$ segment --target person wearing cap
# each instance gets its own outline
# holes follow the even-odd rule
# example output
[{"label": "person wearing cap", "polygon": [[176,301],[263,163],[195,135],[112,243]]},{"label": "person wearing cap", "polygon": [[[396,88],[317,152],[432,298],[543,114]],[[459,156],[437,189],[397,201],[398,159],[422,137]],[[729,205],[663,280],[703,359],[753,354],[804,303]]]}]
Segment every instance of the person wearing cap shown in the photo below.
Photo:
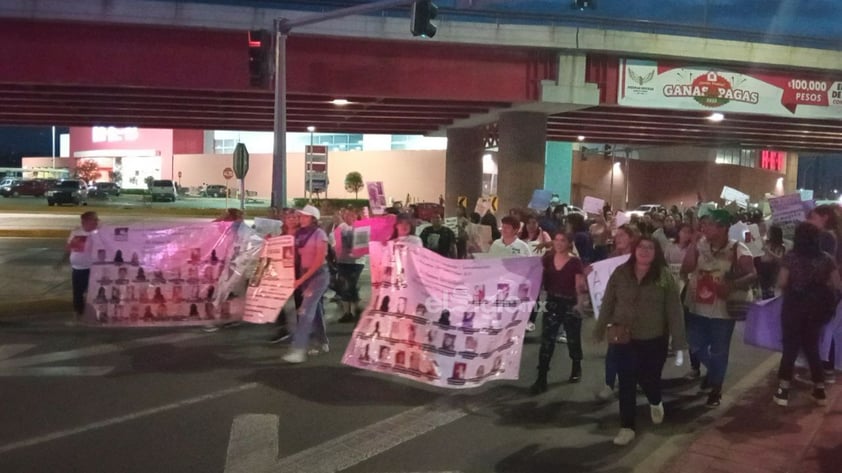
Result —
[{"label": "person wearing cap", "polygon": [[685,302],[689,312],[686,321],[687,337],[690,351],[708,370],[702,382],[702,392],[708,392],[707,407],[716,407],[720,405],[723,384],[727,369],[731,339],[736,321],[728,315],[727,300],[731,292],[749,289],[757,277],[751,252],[743,243],[729,239],[728,233],[731,223],[731,216],[726,210],[716,209],[709,212],[709,219],[701,223],[699,232],[694,235],[694,242],[688,247],[681,269],[681,273],[690,275]]},{"label": "person wearing cap", "polygon": [[296,264],[296,275],[295,288],[301,291],[302,300],[298,312],[298,324],[293,336],[292,346],[289,351],[282,359],[290,363],[301,363],[306,361],[311,334],[315,333],[319,346],[315,353],[328,351],[329,347],[324,322],[324,312],[323,297],[328,288],[330,278],[326,263],[328,239],[326,233],[319,227],[320,211],[310,204],[297,211],[301,227],[295,234]]}]

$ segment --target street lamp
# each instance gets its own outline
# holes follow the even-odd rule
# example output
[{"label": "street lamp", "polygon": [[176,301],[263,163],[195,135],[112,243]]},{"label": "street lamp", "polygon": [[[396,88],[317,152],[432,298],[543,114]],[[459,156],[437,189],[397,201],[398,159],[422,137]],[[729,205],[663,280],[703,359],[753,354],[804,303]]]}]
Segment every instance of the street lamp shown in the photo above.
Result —
[{"label": "street lamp", "polygon": [[307,130],[310,134],[310,145],[308,153],[306,153],[306,158],[307,166],[306,164],[307,180],[307,192],[308,190],[312,199],[312,158],[314,142],[314,133],[316,129],[313,125],[307,127]]}]

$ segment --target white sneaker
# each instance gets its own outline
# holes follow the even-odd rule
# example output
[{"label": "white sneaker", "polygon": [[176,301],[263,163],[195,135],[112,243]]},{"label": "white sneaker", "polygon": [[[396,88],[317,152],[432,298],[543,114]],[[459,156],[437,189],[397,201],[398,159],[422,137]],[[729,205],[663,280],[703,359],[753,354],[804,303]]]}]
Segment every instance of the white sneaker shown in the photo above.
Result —
[{"label": "white sneaker", "polygon": [[327,344],[322,344],[318,347],[313,347],[306,353],[310,356],[315,356],[319,355],[323,353],[328,353],[329,351],[329,345]]},{"label": "white sneaker", "polygon": [[557,337],[557,343],[559,343],[566,344],[568,341],[566,336],[567,335],[563,333]]},{"label": "white sneaker", "polygon": [[634,440],[636,435],[634,430],[626,428],[621,428],[617,436],[613,439],[613,443],[619,446],[623,446],[627,445]]},{"label": "white sneaker", "polygon": [[663,402],[656,405],[650,405],[650,414],[653,424],[660,424],[663,422],[665,414]]},{"label": "white sneaker", "polygon": [[306,353],[304,349],[291,349],[288,353],[282,357],[282,360],[288,363],[302,363],[306,361],[307,357]]},{"label": "white sneaker", "polygon": [[536,327],[534,323],[530,322],[528,322],[526,326],[526,332],[531,332],[535,331]]},{"label": "white sneaker", "polygon": [[615,394],[613,389],[610,386],[606,385],[596,394],[597,399],[601,401],[609,401],[613,399]]}]

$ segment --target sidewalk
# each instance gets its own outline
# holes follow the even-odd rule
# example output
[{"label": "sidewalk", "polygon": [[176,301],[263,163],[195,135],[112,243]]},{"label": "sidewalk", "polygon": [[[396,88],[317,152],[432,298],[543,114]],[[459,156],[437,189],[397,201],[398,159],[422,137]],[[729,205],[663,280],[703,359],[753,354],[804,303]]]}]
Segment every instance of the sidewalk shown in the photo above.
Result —
[{"label": "sidewalk", "polygon": [[816,404],[810,395],[811,387],[796,383],[790,394],[790,405],[786,407],[777,406],[771,401],[777,382],[775,373],[770,373],[765,379],[747,391],[725,414],[703,430],[690,445],[666,464],[660,473],[829,473],[842,471],[842,385],[828,384],[828,405],[823,407]]}]

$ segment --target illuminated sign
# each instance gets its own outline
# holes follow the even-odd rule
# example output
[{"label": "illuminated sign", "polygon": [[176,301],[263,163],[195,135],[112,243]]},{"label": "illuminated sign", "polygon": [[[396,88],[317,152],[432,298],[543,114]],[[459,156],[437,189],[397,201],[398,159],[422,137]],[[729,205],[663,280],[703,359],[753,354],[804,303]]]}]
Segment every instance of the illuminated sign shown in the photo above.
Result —
[{"label": "illuminated sign", "polygon": [[136,141],[139,137],[139,131],[137,127],[128,127],[124,128],[110,127],[92,127],[92,142],[96,143],[103,142],[113,142]]},{"label": "illuminated sign", "polygon": [[761,150],[760,168],[778,172],[783,172],[785,165],[785,161],[786,153],[781,151],[765,150]]}]

